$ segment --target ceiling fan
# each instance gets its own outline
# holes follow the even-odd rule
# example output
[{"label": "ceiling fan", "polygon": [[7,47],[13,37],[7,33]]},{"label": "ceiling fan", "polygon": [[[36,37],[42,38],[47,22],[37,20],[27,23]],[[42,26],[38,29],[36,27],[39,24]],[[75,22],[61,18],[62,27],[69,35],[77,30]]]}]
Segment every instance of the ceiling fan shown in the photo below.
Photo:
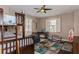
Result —
[{"label": "ceiling fan", "polygon": [[46,13],[46,11],[51,10],[53,9],[49,8],[46,8],[46,5],[44,5],[40,8],[33,8],[37,10],[38,10],[37,13],[41,12],[42,13]]}]

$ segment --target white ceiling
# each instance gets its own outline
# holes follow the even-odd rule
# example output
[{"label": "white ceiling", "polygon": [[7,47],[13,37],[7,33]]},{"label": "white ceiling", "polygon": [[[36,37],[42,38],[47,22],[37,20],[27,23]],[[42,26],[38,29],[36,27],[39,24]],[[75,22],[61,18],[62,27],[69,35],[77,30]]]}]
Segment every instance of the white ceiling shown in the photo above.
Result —
[{"label": "white ceiling", "polygon": [[43,5],[8,5],[5,7],[7,7],[15,11],[24,11],[24,13],[25,13],[32,16],[39,17],[45,17],[59,15],[65,13],[72,12],[79,9],[79,5],[46,5],[46,7],[54,9],[52,10],[47,11],[47,13],[46,14],[36,13],[37,10],[33,9],[34,8],[39,8]]}]

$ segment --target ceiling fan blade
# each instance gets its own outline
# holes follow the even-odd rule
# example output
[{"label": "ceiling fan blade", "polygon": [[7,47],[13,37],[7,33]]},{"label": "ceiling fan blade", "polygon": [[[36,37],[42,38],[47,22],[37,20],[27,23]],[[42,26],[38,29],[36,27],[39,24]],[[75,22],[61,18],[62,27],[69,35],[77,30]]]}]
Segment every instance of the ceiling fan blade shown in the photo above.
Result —
[{"label": "ceiling fan blade", "polygon": [[44,9],[47,10],[51,10],[53,9],[47,8]]},{"label": "ceiling fan blade", "polygon": [[33,8],[38,10],[40,8]]},{"label": "ceiling fan blade", "polygon": [[38,14],[40,11],[37,11]]}]

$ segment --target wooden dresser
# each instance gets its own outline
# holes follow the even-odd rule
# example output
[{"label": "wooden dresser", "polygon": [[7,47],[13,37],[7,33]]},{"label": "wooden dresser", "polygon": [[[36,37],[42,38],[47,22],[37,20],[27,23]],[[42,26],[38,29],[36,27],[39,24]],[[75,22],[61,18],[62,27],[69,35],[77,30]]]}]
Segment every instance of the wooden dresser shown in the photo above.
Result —
[{"label": "wooden dresser", "polygon": [[79,54],[79,36],[74,36],[73,47],[73,54]]}]

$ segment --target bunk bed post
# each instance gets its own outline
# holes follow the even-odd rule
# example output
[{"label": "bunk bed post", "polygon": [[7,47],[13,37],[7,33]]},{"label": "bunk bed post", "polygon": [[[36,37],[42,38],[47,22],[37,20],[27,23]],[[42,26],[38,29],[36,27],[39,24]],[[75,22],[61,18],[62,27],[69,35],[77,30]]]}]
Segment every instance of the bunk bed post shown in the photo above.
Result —
[{"label": "bunk bed post", "polygon": [[20,54],[19,53],[19,48],[18,43],[17,32],[17,14],[15,12],[16,20],[16,53]]},{"label": "bunk bed post", "polygon": [[22,27],[23,33],[23,37],[25,40],[25,15],[24,13],[22,19],[23,17],[22,21],[23,19],[23,29]]},{"label": "bunk bed post", "polygon": [[1,43],[0,43],[2,47],[0,48],[2,55],[3,53],[3,28],[4,30],[3,25],[3,10],[4,9],[0,8],[0,20],[2,21],[1,28]]},{"label": "bunk bed post", "polygon": [[[20,48],[19,44],[20,42],[18,40],[18,26],[22,26],[22,38],[25,39],[25,25],[24,27],[25,23],[25,14],[21,13],[19,13],[15,12],[16,20],[16,53],[20,54],[18,53],[20,53]],[[21,23],[20,23],[17,21],[21,21]],[[19,18],[19,16],[20,16],[20,17]]]}]

